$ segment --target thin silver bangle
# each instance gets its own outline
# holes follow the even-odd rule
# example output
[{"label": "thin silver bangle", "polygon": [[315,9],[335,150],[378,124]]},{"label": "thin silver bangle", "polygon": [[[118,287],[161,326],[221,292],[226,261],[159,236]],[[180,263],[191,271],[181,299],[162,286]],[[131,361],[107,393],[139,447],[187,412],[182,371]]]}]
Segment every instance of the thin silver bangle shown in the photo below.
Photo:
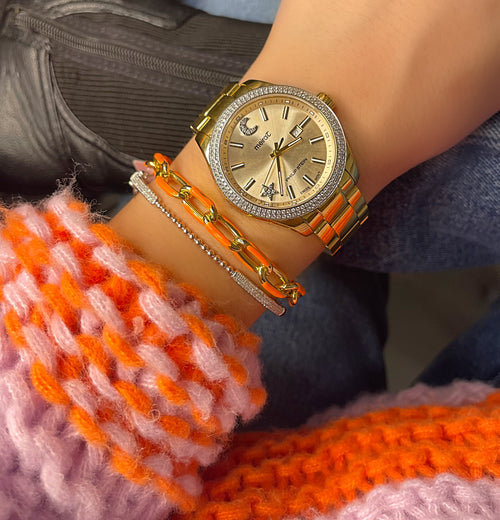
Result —
[{"label": "thin silver bangle", "polygon": [[177,217],[169,210],[161,204],[157,195],[144,181],[145,173],[142,171],[135,171],[130,178],[129,184],[136,192],[141,194],[151,204],[159,209],[191,240],[206,254],[221,267],[229,273],[234,282],[242,288],[259,303],[267,309],[279,316],[284,314],[285,308],[273,299],[258,287],[242,273],[235,269],[215,253],[206,245]]}]

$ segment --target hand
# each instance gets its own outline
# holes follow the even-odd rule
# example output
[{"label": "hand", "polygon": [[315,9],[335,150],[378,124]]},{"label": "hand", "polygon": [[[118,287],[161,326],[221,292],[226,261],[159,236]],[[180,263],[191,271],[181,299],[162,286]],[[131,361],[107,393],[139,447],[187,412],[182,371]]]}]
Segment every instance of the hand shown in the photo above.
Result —
[{"label": "hand", "polygon": [[286,178],[283,172],[281,160],[281,155],[303,139],[299,137],[289,143],[282,148],[280,148],[281,143],[283,142],[284,138],[281,139],[279,144],[275,142],[274,145],[274,150],[271,155],[277,162],[278,177],[280,193],[281,196],[284,196],[284,186],[286,189]]}]

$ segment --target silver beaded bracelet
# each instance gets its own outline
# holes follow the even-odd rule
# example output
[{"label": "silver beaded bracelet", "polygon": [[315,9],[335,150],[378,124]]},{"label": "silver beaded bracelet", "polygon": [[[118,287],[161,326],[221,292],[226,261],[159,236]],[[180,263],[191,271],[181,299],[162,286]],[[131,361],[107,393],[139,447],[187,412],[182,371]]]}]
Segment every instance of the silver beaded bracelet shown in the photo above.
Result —
[{"label": "silver beaded bracelet", "polygon": [[144,180],[145,174],[143,171],[135,171],[130,178],[129,184],[136,192],[141,194],[151,204],[159,209],[190,239],[203,251],[222,268],[228,272],[235,283],[236,283],[258,302],[267,309],[279,316],[284,314],[285,308],[269,296],[244,275],[234,268],[221,258],[207,246],[178,218],[169,210],[161,204],[158,197],[154,191],[150,189]]}]

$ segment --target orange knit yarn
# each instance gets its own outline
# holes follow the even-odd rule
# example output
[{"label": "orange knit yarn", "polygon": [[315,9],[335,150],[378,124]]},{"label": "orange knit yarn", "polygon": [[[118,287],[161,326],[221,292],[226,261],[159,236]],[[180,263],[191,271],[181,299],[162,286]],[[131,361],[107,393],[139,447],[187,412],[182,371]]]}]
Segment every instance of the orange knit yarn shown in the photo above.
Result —
[{"label": "orange knit yarn", "polygon": [[214,337],[209,329],[204,323],[204,322],[197,317],[191,314],[183,313],[182,317],[188,324],[192,332],[203,340],[203,342],[210,346],[210,347],[214,347],[215,345]]},{"label": "orange knit yarn", "polygon": [[43,364],[36,360],[32,365],[30,374],[33,385],[44,398],[47,401],[54,404],[67,405],[71,404],[68,396],[61,386],[56,378],[52,377]]},{"label": "orange knit yarn", "polygon": [[139,357],[127,341],[126,341],[115,331],[107,324],[103,327],[103,338],[106,344],[116,357],[127,367],[141,367],[146,363]]},{"label": "orange knit yarn", "polygon": [[310,517],[313,510],[323,513],[339,508],[377,485],[420,476],[434,477],[440,473],[450,472],[467,479],[478,479],[485,476],[500,477],[500,392],[496,392],[483,402],[474,406],[458,408],[442,406],[423,406],[412,408],[394,408],[354,418],[343,418],[318,428],[287,431],[248,433],[237,435],[231,448],[222,461],[205,471],[205,486],[202,506],[193,514],[178,517],[215,520],[274,519],[298,516]]}]

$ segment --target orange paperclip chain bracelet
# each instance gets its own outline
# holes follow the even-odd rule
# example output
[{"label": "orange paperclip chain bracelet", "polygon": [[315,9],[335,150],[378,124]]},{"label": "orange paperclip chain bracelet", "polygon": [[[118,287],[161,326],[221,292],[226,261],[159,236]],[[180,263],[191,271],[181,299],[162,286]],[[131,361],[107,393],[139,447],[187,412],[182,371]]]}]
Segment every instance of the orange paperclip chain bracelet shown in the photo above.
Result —
[{"label": "orange paperclip chain bracelet", "polygon": [[[285,274],[266,257],[254,244],[245,238],[234,224],[218,212],[213,202],[196,188],[190,185],[181,175],[170,168],[171,160],[166,156],[156,152],[153,160],[145,163],[154,170],[158,185],[167,195],[180,199],[188,212],[204,225],[210,234],[224,247],[238,256],[245,266],[258,274],[262,288],[272,296],[278,298],[287,298],[290,305],[295,305],[300,297],[305,294],[305,289],[297,282],[288,280]],[[201,211],[195,203],[202,207]],[[179,187],[173,187],[175,182]]]}]

